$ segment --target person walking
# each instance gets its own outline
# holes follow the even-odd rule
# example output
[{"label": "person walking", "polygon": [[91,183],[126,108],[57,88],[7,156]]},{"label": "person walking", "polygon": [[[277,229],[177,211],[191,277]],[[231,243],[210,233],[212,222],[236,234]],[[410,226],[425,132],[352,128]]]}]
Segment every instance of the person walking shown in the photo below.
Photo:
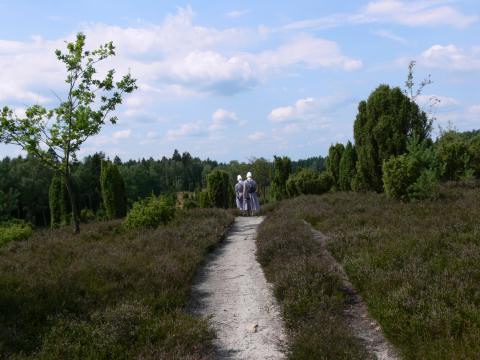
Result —
[{"label": "person walking", "polygon": [[243,197],[244,189],[244,182],[241,175],[237,175],[237,183],[234,188],[236,197],[236,205],[239,210],[243,211],[244,209],[244,195]]},{"label": "person walking", "polygon": [[246,214],[250,216],[259,211],[260,207],[258,198],[257,193],[257,185],[255,181],[252,177],[251,171],[247,173],[247,178],[244,182],[243,196],[244,202],[244,210],[248,213]]}]

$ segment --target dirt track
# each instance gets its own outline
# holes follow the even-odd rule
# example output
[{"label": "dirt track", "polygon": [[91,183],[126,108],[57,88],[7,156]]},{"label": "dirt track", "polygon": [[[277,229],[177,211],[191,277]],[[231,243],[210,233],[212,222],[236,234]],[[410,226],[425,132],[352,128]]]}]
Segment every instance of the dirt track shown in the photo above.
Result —
[{"label": "dirt track", "polygon": [[285,347],[285,334],[278,306],[267,283],[262,270],[255,257],[256,248],[255,244],[256,228],[263,221],[263,217],[238,217],[224,242],[209,258],[206,265],[198,276],[193,290],[191,307],[194,312],[204,317],[211,318],[211,324],[217,333],[216,346],[216,358],[223,359],[281,359],[285,357],[282,351]]}]

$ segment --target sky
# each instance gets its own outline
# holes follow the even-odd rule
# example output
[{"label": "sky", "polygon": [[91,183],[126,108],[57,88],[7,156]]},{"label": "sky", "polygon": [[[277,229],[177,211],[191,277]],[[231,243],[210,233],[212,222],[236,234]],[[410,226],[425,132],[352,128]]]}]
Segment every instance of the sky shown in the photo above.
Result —
[{"label": "sky", "polygon": [[[139,90],[127,96],[115,114],[120,119],[116,125],[106,124],[100,133],[87,141],[81,150],[80,157],[100,151],[111,157],[118,155],[122,160],[169,156],[177,149],[199,157],[225,161],[285,155],[295,159],[326,155],[331,144],[353,140],[353,126],[358,106],[380,83],[404,88],[409,61],[416,60],[415,79],[418,83],[430,74],[433,83],[425,88],[417,101],[422,108],[429,112],[429,99],[435,97],[440,100],[430,115],[436,118],[433,129],[453,127],[461,131],[480,128],[480,2],[476,0],[456,0],[288,1],[117,1],[105,0],[51,1],[0,0],[0,106],[11,106],[19,116],[31,104],[40,104],[48,108],[58,105],[57,95],[65,91],[65,70],[55,57],[54,49],[65,49],[65,41],[72,41],[78,32],[86,33],[86,48],[93,49],[104,42],[113,41],[118,54],[104,66],[116,69],[119,75],[129,72],[137,79]],[[13,145],[0,144],[0,157],[19,155],[20,149]]]}]

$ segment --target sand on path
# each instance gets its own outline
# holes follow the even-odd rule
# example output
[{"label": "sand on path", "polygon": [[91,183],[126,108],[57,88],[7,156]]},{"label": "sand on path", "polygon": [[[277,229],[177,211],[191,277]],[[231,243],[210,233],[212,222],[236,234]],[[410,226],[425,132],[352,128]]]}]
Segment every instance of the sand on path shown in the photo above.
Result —
[{"label": "sand on path", "polygon": [[223,243],[207,259],[206,264],[197,277],[192,292],[191,308],[194,313],[209,319],[217,334],[215,342],[215,357],[219,359],[285,359],[284,353],[286,337],[278,305],[272,293],[271,286],[267,282],[261,267],[255,257],[256,249],[255,239],[257,226],[263,221],[263,217],[237,217],[231,229]]}]

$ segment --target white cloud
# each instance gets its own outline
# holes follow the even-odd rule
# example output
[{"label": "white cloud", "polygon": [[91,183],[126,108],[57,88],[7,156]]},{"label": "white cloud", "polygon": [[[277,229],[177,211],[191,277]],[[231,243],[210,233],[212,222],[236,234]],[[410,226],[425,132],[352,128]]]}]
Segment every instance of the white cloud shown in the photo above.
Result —
[{"label": "white cloud", "polygon": [[228,111],[222,108],[218,108],[212,115],[212,123],[209,128],[211,130],[218,130],[224,128],[230,123],[241,124],[236,114],[233,112]]},{"label": "white cloud", "polygon": [[376,31],[375,30],[374,34],[387,39],[392,40],[398,43],[403,44],[407,44],[407,40],[406,39],[391,32],[387,30],[383,29],[380,30]]},{"label": "white cloud", "polygon": [[437,45],[432,46],[420,54],[419,63],[420,64],[426,67],[445,69],[461,70],[462,71],[476,70],[480,69],[480,55],[474,48],[469,52],[462,49],[452,44],[446,45]]},{"label": "white cloud", "polygon": [[243,9],[245,10],[234,10],[227,13],[226,12],[226,16],[232,18],[236,18],[241,17],[249,13],[251,11],[249,10]]},{"label": "white cloud", "polygon": [[125,139],[130,138],[132,132],[131,129],[125,129],[127,130],[122,130],[114,132],[112,135],[113,138],[116,139]]},{"label": "white cloud", "polygon": [[258,141],[262,140],[266,138],[266,134],[263,132],[258,131],[253,133],[252,133],[247,136],[248,139],[252,141]]},{"label": "white cloud", "polygon": [[166,139],[169,141],[173,141],[181,139],[186,137],[197,136],[205,133],[203,129],[200,122],[193,122],[182,124],[179,128],[167,130]]},{"label": "white cloud", "polygon": [[451,26],[459,28],[464,28],[478,21],[480,16],[465,14],[453,7],[443,4],[450,1],[436,0],[404,1],[397,0],[375,0],[368,3],[365,7],[354,13],[340,13],[318,18],[307,19],[290,23],[284,26],[282,30],[322,29],[351,24],[356,25],[360,24],[379,23],[385,23],[390,24],[394,23],[413,27],[420,26]]},{"label": "white cloud", "polygon": [[308,98],[300,99],[296,101],[294,105],[290,106],[283,107],[279,107],[272,110],[268,116],[269,120],[275,123],[278,123],[295,120],[300,120],[311,114],[318,104],[316,102],[314,98],[310,97]]},{"label": "white cloud", "polygon": [[246,58],[257,65],[261,69],[265,71],[273,69],[279,69],[298,64],[303,64],[310,68],[327,67],[333,67],[340,68],[344,70],[354,70],[359,68],[363,65],[360,60],[347,57],[342,54],[338,46],[335,42],[306,35],[292,39],[291,41],[280,46],[274,50],[269,50],[256,54],[252,54],[246,55]]},{"label": "white cloud", "polygon": [[390,23],[392,22],[410,26],[434,26],[447,25],[455,27],[463,28],[479,20],[478,16],[464,14],[450,6],[441,5],[441,1],[434,1],[430,0],[418,1],[382,0],[370,1],[361,14],[367,22],[385,22]]},{"label": "white cloud", "polygon": [[[188,7],[167,16],[161,23],[136,27],[124,27],[101,24],[88,25],[84,30],[87,37],[87,46],[91,49],[107,41],[113,41],[117,49],[117,56],[105,65],[99,65],[100,72],[112,67],[120,74],[130,71],[138,79],[139,91],[131,97],[126,96],[125,113],[132,117],[138,114],[139,110],[156,102],[158,98],[167,99],[175,97],[197,96],[201,94],[213,94],[230,95],[251,89],[267,76],[291,66],[302,65],[310,68],[329,67],[351,70],[361,66],[361,61],[344,55],[335,42],[305,35],[282,43],[276,48],[258,52],[242,52],[242,46],[262,36],[259,29],[237,28],[218,29],[194,24],[194,12]],[[0,67],[2,71],[2,81],[0,85],[0,101],[12,100],[44,103],[55,99],[55,95],[46,89],[54,89],[62,97],[61,89],[65,75],[63,67],[54,56],[54,49],[65,49],[64,41],[74,39],[74,33],[64,38],[46,41],[38,36],[28,41],[14,41],[0,40]]]}]

